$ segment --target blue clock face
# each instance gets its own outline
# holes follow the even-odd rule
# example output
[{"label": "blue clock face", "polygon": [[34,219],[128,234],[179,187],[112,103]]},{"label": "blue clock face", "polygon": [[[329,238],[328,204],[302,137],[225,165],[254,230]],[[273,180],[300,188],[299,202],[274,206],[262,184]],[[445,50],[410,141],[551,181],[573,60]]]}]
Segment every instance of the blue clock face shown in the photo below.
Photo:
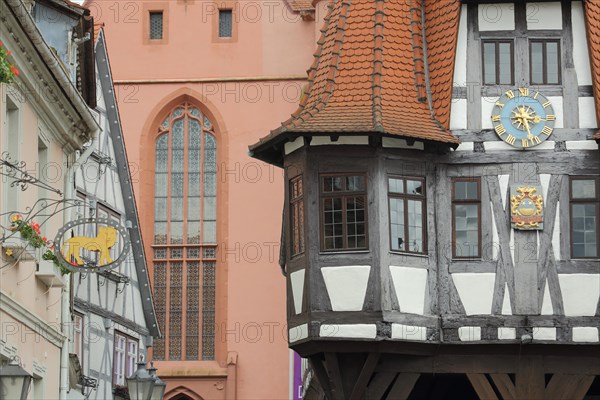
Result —
[{"label": "blue clock face", "polygon": [[491,118],[494,129],[500,139],[516,148],[524,149],[536,146],[546,140],[552,134],[556,118],[551,103],[547,98],[536,91],[531,91],[527,88],[519,88],[515,90],[509,90],[498,99],[494,106]]}]

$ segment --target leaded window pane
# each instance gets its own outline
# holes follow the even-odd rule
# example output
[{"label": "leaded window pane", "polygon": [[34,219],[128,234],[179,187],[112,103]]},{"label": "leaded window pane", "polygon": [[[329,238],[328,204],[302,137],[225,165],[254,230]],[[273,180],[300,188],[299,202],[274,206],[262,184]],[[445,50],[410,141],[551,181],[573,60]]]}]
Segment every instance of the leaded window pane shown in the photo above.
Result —
[{"label": "leaded window pane", "polygon": [[547,72],[547,84],[559,84],[559,61],[558,42],[547,42],[546,45]]},{"label": "leaded window pane", "polygon": [[484,70],[484,84],[497,84],[496,75],[496,43],[484,43],[483,48]]},{"label": "leaded window pane", "polygon": [[573,256],[579,258],[594,257],[598,257],[597,240],[597,228],[598,224],[597,219],[598,218],[596,204],[581,204],[577,203],[572,205],[572,228],[573,236],[572,240],[573,246]]},{"label": "leaded window pane", "polygon": [[574,199],[594,199],[596,196],[596,181],[591,179],[589,180],[577,179],[573,179],[571,185],[572,189],[571,196]]},{"label": "leaded window pane", "polygon": [[459,257],[475,257],[479,256],[478,252],[479,244],[479,232],[478,228],[479,224],[479,217],[478,212],[479,208],[479,204],[457,204],[454,206],[455,222],[455,254]]},{"label": "leaded window pane", "polygon": [[219,37],[227,38],[232,37],[233,20],[232,15],[232,10],[219,10]]},{"label": "leaded window pane", "polygon": [[405,226],[404,221],[405,221],[404,208],[404,199],[390,198],[390,216],[391,238],[392,236],[391,244],[392,250],[398,250],[402,251],[406,250]]},{"label": "leaded window pane", "polygon": [[163,38],[163,12],[150,12],[149,17],[149,21],[150,29],[149,36],[151,40],[159,40]]},{"label": "leaded window pane", "polygon": [[499,73],[499,84],[512,84],[512,58],[511,43],[504,43],[500,42],[502,43],[498,43],[498,53],[499,63],[498,67]]},{"label": "leaded window pane", "polygon": [[[154,248],[154,260],[165,260],[154,285],[154,290],[158,300],[156,307],[157,317],[165,338],[155,341],[155,359],[181,360],[214,359],[214,339],[215,297],[214,262],[203,266],[203,259],[216,257],[216,248],[201,248],[201,231],[205,243],[216,244],[216,192],[217,188],[216,173],[217,168],[215,136],[203,130],[200,120],[206,129],[212,129],[212,125],[199,109],[186,104],[173,111],[170,117],[165,119],[159,129],[168,131],[157,139],[156,149],[155,182],[155,244],[166,245],[169,236],[169,247]],[[167,275],[170,284],[166,288]],[[183,332],[184,319],[187,328]],[[165,327],[165,320],[170,321]]]},{"label": "leaded window pane", "polygon": [[543,71],[544,67],[543,62],[543,42],[532,42],[531,45],[531,84],[544,84],[544,76]]}]

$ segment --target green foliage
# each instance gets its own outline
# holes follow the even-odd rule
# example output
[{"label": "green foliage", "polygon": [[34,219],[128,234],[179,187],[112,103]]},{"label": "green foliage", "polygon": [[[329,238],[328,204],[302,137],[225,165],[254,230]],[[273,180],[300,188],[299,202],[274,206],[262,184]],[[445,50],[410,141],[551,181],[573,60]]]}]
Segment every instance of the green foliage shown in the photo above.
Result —
[{"label": "green foliage", "polygon": [[14,82],[14,78],[19,75],[19,71],[9,62],[8,58],[11,54],[11,51],[5,48],[2,42],[0,42],[0,83],[10,83]]}]

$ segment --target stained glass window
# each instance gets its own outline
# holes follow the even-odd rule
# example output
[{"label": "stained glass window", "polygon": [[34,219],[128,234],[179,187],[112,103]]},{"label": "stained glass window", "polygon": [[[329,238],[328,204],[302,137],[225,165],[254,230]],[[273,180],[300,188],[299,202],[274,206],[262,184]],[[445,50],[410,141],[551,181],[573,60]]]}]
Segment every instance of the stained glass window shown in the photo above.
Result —
[{"label": "stained glass window", "polygon": [[154,358],[158,360],[214,360],[214,349],[216,272],[217,210],[217,145],[212,122],[196,107],[184,102],[163,118],[158,130],[159,135],[156,141],[155,165],[154,283],[157,319],[164,339],[155,340]]}]

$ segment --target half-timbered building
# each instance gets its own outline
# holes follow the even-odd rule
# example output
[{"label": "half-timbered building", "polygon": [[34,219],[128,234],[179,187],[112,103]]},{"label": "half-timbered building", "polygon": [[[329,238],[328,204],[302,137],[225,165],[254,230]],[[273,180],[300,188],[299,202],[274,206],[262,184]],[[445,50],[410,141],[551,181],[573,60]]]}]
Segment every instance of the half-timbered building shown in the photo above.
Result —
[{"label": "half-timbered building", "polygon": [[358,399],[447,398],[524,399],[561,398],[577,399],[599,394],[600,258],[600,164],[597,129],[600,112],[600,3],[593,1],[533,2],[437,1],[332,1],[302,102],[291,118],[250,148],[252,156],[285,169],[285,203],[281,262],[287,281],[289,346],[310,361],[313,382],[306,389],[306,398]]},{"label": "half-timbered building", "polygon": [[[73,275],[73,305],[70,354],[74,380],[70,386],[69,399],[113,399],[113,389],[126,386],[126,379],[136,371],[139,360],[148,360],[147,350],[160,335],[152,298],[148,273],[132,186],[132,178],[126,152],[104,34],[100,26],[96,26],[96,65],[98,80],[97,104],[94,113],[101,130],[96,140],[88,144],[94,149],[87,161],[78,168],[75,181],[75,189],[78,200],[77,218],[94,218],[107,219],[127,228],[131,245],[127,259],[114,269],[96,273],[78,273]],[[93,224],[81,225],[74,234],[93,237],[96,233]],[[117,259],[119,246],[115,245],[111,251],[113,259]],[[88,254],[91,261],[94,255]]]}]

